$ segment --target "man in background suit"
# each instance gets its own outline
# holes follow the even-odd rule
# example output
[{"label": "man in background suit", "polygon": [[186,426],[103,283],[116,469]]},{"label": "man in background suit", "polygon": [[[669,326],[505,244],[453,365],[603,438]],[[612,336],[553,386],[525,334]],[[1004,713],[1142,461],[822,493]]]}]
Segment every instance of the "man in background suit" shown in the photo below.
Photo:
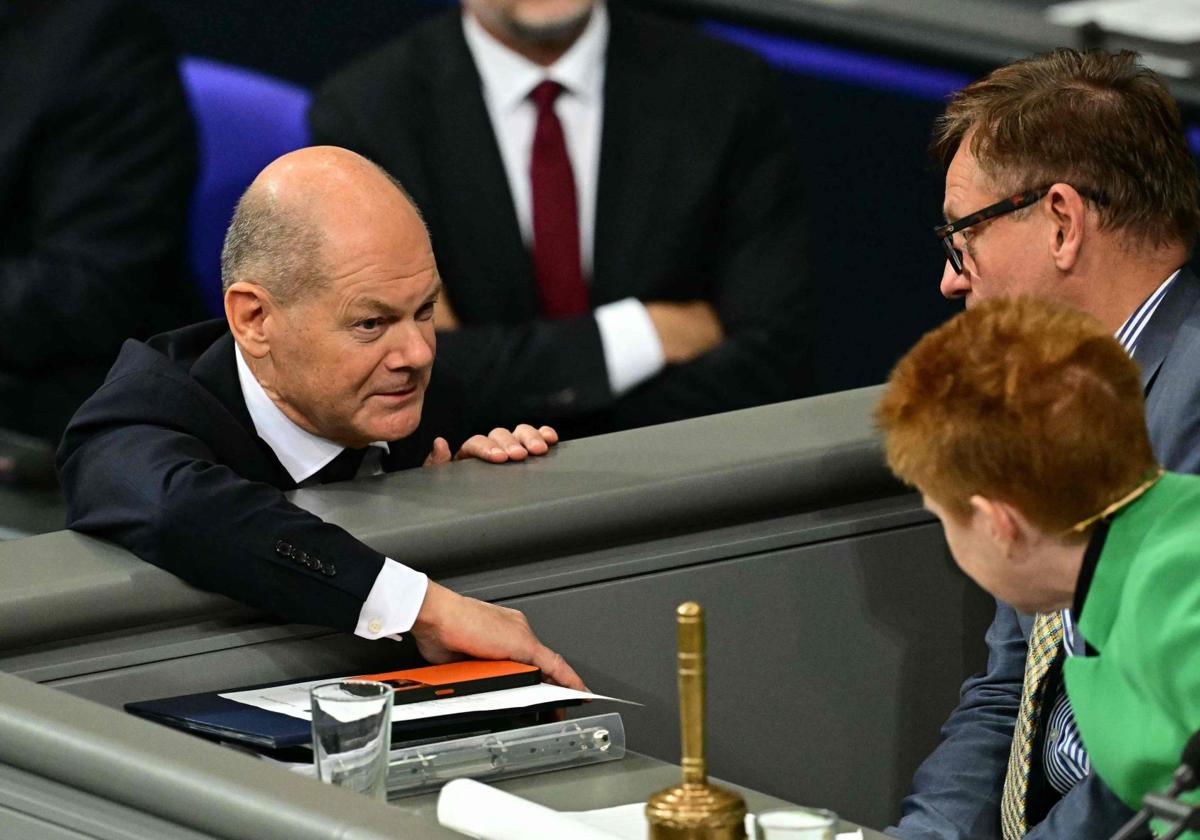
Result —
[{"label": "man in background suit", "polygon": [[[104,384],[73,417],[58,455],[71,528],[112,540],[191,583],[297,622],[323,624],[373,639],[411,632],[423,657],[437,663],[455,654],[529,662],[557,683],[582,687],[572,668],[535,638],[521,613],[457,595],[286,500],[283,490],[450,460],[448,440],[433,435],[445,418],[433,392],[425,412],[435,344],[432,320],[441,285],[424,224],[399,185],[371,163],[344,149],[316,147],[285,155],[264,170],[239,202],[221,257],[227,321],[195,325],[142,342],[128,341]],[[500,462],[545,453],[557,438],[553,428],[523,426],[469,439],[456,455]]]},{"label": "man in background suit", "polygon": [[125,338],[145,336],[190,320],[196,311],[183,264],[187,211],[196,171],[194,131],[172,53],[163,30],[136,4],[115,0],[0,0],[0,237],[0,421],[0,427],[56,442],[73,411],[98,386]]},{"label": "man in background suit", "polygon": [[480,421],[489,425],[534,416],[576,434],[631,427],[798,397],[805,388],[804,258],[800,196],[794,143],[765,64],[735,48],[601,0],[464,0],[463,9],[439,17],[339,73],[319,91],[309,114],[314,140],[344,146],[372,158],[404,183],[426,216],[454,317],[442,321],[441,361],[464,382]]},{"label": "man in background suit", "polygon": [[[1169,470],[1200,473],[1200,280],[1185,266],[1200,223],[1197,174],[1184,137],[1178,109],[1160,79],[1137,63],[1136,55],[1060,50],[1001,68],[955,95],[935,130],[934,153],[947,167],[943,226],[937,231],[948,254],[941,292],[971,305],[997,296],[1032,295],[1071,305],[1098,318],[1140,366],[1150,439],[1158,460]],[[988,669],[964,682],[960,702],[943,728],[941,744],[918,770],[899,825],[887,832],[901,838],[1019,838],[1104,838],[1115,832],[1132,813],[1091,770],[1059,674],[1063,648],[1074,635],[1071,610],[1029,616],[1000,601],[987,637]],[[1027,640],[1044,632],[1066,641],[1052,645],[1048,676],[1022,695],[1026,671],[1036,669]],[[1014,729],[1016,720],[1032,714],[1032,726]]]}]

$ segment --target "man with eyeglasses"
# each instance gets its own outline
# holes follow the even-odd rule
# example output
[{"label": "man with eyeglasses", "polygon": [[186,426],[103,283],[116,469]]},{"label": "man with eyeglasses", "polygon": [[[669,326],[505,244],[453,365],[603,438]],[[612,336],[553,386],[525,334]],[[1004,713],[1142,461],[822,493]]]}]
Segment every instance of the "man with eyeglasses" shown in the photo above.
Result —
[{"label": "man with eyeglasses", "polygon": [[[1200,281],[1185,265],[1200,226],[1197,171],[1185,139],[1178,109],[1162,82],[1130,53],[1059,51],[1003,67],[957,93],[936,126],[932,153],[947,167],[943,224],[934,229],[948,256],[940,291],[968,305],[1002,296],[1032,295],[1068,304],[1091,314],[1112,332],[1140,366],[1150,438],[1158,460],[1172,471],[1200,473]],[[940,746],[918,769],[899,824],[886,831],[900,838],[1038,838],[1107,838],[1132,814],[1093,772],[1062,685],[1061,670],[1065,657],[1084,653],[1069,609],[1030,616],[1000,601],[987,637],[987,670],[966,680],[959,704],[943,728]]]}]

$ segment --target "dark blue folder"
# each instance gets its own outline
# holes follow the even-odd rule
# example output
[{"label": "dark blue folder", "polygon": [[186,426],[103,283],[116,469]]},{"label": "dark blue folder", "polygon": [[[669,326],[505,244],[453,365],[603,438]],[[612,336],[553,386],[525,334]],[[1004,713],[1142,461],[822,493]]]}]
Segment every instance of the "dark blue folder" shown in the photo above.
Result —
[{"label": "dark blue folder", "polygon": [[[124,707],[130,713],[212,739],[249,745],[260,749],[273,750],[311,746],[311,726],[308,721],[242,704],[219,696],[217,691],[128,703]],[[459,714],[430,719],[397,722],[393,724],[392,740],[394,744],[510,729],[539,723],[546,712],[569,705],[575,705],[580,701],[568,701],[523,708]],[[224,689],[221,694],[296,682],[291,680],[236,689]]]}]

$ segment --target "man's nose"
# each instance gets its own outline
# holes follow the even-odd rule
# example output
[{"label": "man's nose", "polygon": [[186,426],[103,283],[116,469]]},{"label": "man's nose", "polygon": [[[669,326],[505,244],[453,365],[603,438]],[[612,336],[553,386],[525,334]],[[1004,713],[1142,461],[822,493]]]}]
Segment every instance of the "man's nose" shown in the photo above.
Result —
[{"label": "man's nose", "polygon": [[949,260],[946,260],[940,286],[941,293],[948,299],[954,299],[966,296],[972,289],[966,272],[960,274],[955,271]]},{"label": "man's nose", "polygon": [[407,367],[419,369],[429,367],[434,359],[434,341],[431,330],[422,330],[416,322],[399,323],[393,334],[391,346],[384,363],[393,370]]}]

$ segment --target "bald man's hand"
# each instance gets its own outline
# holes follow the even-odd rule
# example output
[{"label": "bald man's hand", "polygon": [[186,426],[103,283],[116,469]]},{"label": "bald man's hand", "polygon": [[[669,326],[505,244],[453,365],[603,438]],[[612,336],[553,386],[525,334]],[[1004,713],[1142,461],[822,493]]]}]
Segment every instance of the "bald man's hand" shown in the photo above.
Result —
[{"label": "bald man's hand", "polygon": [[431,663],[438,664],[465,657],[484,659],[500,659],[517,661],[540,668],[546,681],[577,690],[586,690],[586,686],[564,659],[541,643],[533,633],[526,618],[521,612],[459,595],[430,580],[425,600],[410,632],[422,656]]},{"label": "bald man's hand", "polygon": [[[453,459],[462,460],[474,458],[492,463],[503,463],[507,461],[522,461],[528,457],[546,455],[559,438],[556,430],[549,426],[533,427],[527,424],[521,424],[511,431],[501,428],[493,429],[487,436],[475,435],[465,442]],[[439,437],[434,440],[433,449],[424,462],[425,466],[450,462],[451,458],[449,445],[445,438]]]}]

